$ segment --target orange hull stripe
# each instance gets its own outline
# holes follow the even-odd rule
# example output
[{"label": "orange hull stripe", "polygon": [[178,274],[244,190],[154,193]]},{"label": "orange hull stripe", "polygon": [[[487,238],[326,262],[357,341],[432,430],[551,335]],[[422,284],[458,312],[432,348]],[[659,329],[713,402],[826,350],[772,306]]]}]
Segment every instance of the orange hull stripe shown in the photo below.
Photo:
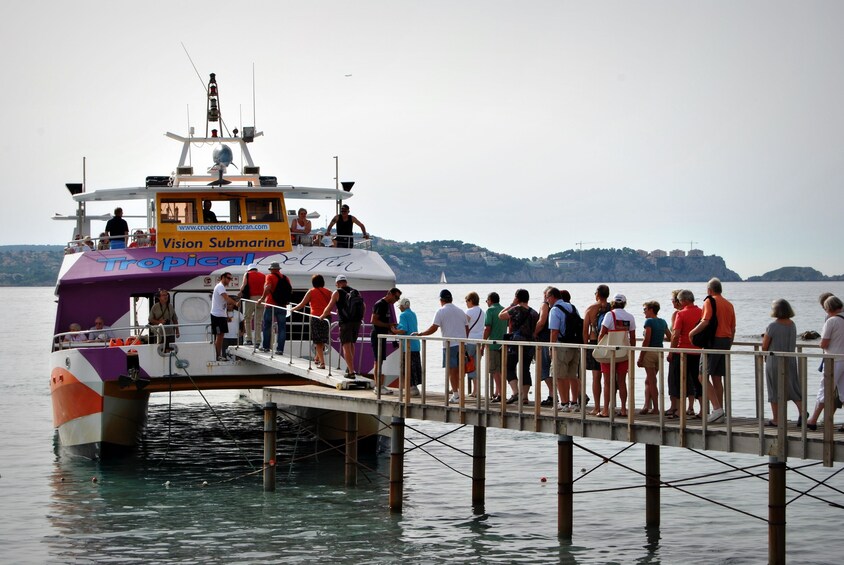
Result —
[{"label": "orange hull stripe", "polygon": [[103,406],[103,398],[96,392],[81,382],[67,370],[57,367],[52,370],[50,386],[52,397],[54,427],[58,427],[71,420],[88,415],[102,412]]}]

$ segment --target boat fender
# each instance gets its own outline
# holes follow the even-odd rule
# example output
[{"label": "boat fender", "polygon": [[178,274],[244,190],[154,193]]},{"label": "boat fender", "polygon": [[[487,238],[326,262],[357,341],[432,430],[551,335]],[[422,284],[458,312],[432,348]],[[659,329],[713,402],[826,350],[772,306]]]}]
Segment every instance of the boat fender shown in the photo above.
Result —
[{"label": "boat fender", "polygon": [[122,338],[111,338],[109,341],[109,347],[123,346],[124,342]]}]

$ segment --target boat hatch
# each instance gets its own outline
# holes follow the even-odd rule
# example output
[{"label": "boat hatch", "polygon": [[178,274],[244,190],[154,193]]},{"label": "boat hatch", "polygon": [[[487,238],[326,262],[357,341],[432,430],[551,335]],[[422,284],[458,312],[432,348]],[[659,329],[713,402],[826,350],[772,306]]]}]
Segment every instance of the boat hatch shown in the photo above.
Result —
[{"label": "boat hatch", "polygon": [[279,192],[234,191],[233,190],[208,192],[161,192],[156,195],[156,226],[157,232],[156,251],[161,252],[232,251],[290,251],[292,247],[283,193]]}]

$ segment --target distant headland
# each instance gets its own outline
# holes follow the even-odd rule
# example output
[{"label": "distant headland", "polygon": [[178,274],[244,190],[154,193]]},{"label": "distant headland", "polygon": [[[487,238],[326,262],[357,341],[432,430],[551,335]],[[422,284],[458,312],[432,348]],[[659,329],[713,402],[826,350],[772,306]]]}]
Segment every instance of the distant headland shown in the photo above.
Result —
[{"label": "distant headland", "polygon": [[[507,283],[562,281],[569,282],[689,282],[705,281],[714,276],[726,282],[743,281],[739,275],[728,268],[721,256],[704,254],[702,250],[637,250],[625,248],[566,250],[543,257],[518,258],[495,252],[473,244],[454,240],[440,240],[410,243],[375,237],[372,244],[396,274],[397,283],[437,283],[444,272],[450,283],[500,282]],[[0,286],[51,286],[55,284],[65,247],[57,245],[0,245]],[[844,281],[844,275],[828,276],[810,267],[783,267],[762,275],[749,277],[746,281]]]}]

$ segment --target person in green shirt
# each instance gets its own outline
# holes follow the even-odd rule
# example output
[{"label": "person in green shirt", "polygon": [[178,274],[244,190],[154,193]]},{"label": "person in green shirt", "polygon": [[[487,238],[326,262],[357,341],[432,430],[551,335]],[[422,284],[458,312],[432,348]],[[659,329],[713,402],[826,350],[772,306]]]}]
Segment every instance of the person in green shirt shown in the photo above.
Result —
[{"label": "person in green shirt", "polygon": [[[484,329],[483,340],[501,340],[506,332],[508,327],[508,320],[501,320],[498,315],[504,309],[500,304],[500,296],[495,292],[490,292],[486,300],[488,308],[485,314]],[[492,344],[488,346],[490,351],[489,360],[489,371],[492,376],[493,388],[493,396],[491,400],[494,402],[500,402],[503,385],[501,381],[501,344]],[[482,351],[484,346],[482,343],[481,347]]]}]

